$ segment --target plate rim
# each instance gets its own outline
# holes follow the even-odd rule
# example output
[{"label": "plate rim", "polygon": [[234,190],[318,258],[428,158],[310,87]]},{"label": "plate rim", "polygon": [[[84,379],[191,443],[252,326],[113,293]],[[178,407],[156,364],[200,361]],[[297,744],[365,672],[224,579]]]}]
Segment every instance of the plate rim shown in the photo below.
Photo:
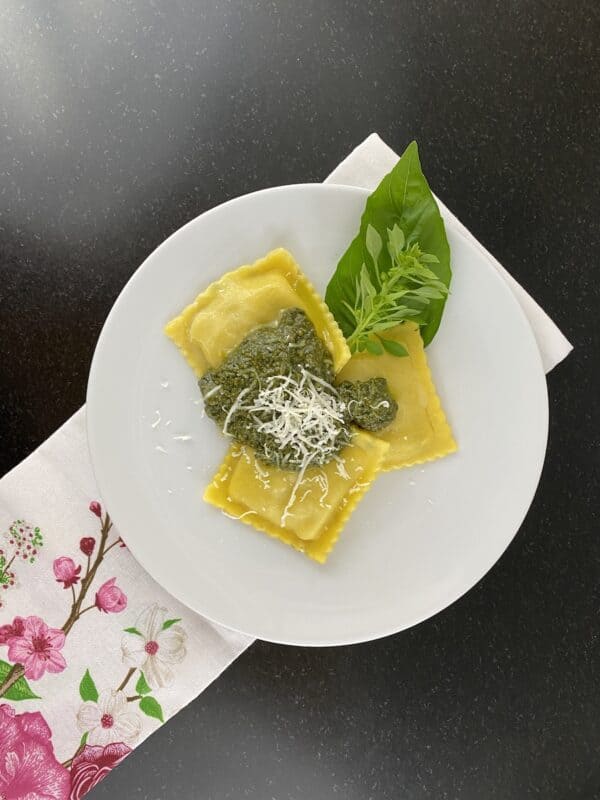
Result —
[{"label": "plate rim", "polygon": [[[142,547],[128,547],[130,553],[144,571],[164,590],[191,611],[213,624],[242,635],[284,645],[313,647],[344,646],[378,640],[407,630],[435,616],[453,605],[472,589],[497,564],[519,532],[535,498],[539,486],[547,451],[549,424],[549,407],[547,382],[540,351],[531,325],[524,311],[507,282],[494,266],[489,255],[465,234],[451,213],[441,206],[440,210],[445,226],[483,261],[502,292],[509,298],[516,312],[526,324],[536,357],[536,372],[543,388],[543,408],[539,411],[543,419],[543,441],[530,501],[524,510],[516,528],[502,549],[485,571],[467,585],[450,602],[442,599],[429,610],[416,617],[408,625],[403,623],[396,627],[392,626],[367,635],[340,636],[335,639],[305,639],[278,637],[264,637],[252,632],[238,628],[194,608],[176,592],[171,589],[172,582],[163,583],[146,565]],[[148,261],[154,258],[173,239],[180,236],[200,219],[208,218],[222,209],[250,200],[253,196],[292,190],[310,190],[361,195],[366,199],[371,193],[369,189],[343,184],[312,182],[302,182],[268,187],[237,196],[200,213],[175,230],[150,252],[127,280],[110,309],[103,324],[95,346],[90,366],[86,390],[86,438],[93,474],[100,496],[104,502],[103,482],[94,455],[92,442],[94,438],[92,419],[95,413],[94,376],[99,367],[102,347],[110,327],[111,319],[131,292],[135,290],[135,284]],[[120,525],[110,509],[111,518],[118,530]]]}]

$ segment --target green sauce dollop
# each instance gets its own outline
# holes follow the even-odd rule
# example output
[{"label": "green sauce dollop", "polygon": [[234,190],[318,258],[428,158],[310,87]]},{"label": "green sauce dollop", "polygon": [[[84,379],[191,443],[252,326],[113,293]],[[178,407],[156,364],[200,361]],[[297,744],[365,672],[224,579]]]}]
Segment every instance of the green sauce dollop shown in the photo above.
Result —
[{"label": "green sauce dollop", "polygon": [[[251,332],[226,358],[220,366],[205,373],[199,381],[207,415],[238,442],[252,446],[263,463],[291,470],[299,470],[305,465],[301,454],[307,441],[311,454],[311,465],[321,465],[333,459],[351,439],[351,422],[372,431],[387,426],[395,416],[398,406],[390,394],[384,377],[357,382],[344,382],[338,387],[334,386],[335,376],[332,357],[304,312],[297,307],[282,311],[276,324],[263,326]],[[318,427],[318,415],[306,414],[304,431],[296,441],[288,441],[268,423],[274,421],[279,411],[267,411],[260,405],[266,394],[289,385],[296,389],[295,398],[302,394],[302,409],[310,409],[321,403],[326,410],[329,422],[327,447],[321,452],[309,446],[313,438],[313,426]],[[293,407],[293,402],[284,391],[288,405]]]}]

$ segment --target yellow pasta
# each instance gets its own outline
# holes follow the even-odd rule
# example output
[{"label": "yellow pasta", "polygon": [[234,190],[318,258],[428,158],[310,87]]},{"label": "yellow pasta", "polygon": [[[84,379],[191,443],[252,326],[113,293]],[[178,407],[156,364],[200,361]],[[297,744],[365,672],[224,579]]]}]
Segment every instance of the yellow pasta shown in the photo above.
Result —
[{"label": "yellow pasta", "polygon": [[400,343],[407,349],[409,356],[400,358],[386,353],[382,355],[355,354],[338,375],[337,380],[364,380],[371,377],[381,376],[386,377],[391,393],[398,402],[398,412],[394,421],[384,429],[373,434],[389,443],[390,447],[381,466],[384,471],[410,466],[435,459],[456,451],[457,447],[443,410],[431,376],[418,326],[413,323],[405,323],[385,332],[385,337]]},{"label": "yellow pasta", "polygon": [[250,447],[232,446],[204,496],[205,500],[230,515],[292,546],[320,563],[324,563],[352,512],[377,475],[390,444],[362,431],[356,431],[353,436],[351,443],[340,452],[340,462],[332,461],[322,467],[313,467],[307,470],[300,483],[296,487],[297,473],[258,464]]},{"label": "yellow pasta", "polygon": [[418,326],[408,323],[386,332],[385,336],[404,345],[410,355],[405,358],[356,354],[351,358],[344,336],[328,309],[287,251],[279,248],[253,264],[237,268],[212,284],[166,326],[165,332],[177,345],[196,374],[200,377],[207,369],[218,367],[230,352],[255,328],[275,321],[283,308],[298,307],[304,310],[332,355],[338,380],[361,380],[377,376],[386,377],[391,392],[398,402],[398,415],[388,427],[374,434],[354,429],[351,442],[341,452],[339,458],[319,467],[309,467],[304,474],[261,465],[250,447],[233,445],[204,495],[205,500],[228,514],[282,541],[321,563],[325,561],[353,510],[380,471],[403,467],[440,457],[455,450],[456,446],[431,378]]},{"label": "yellow pasta", "polygon": [[290,253],[280,247],[253,264],[240,267],[213,283],[176,317],[166,325],[165,332],[178,346],[192,368],[199,377],[208,369],[218,366],[231,351],[255,328],[274,321],[282,309],[294,307],[303,309],[313,324],[317,333],[332,354],[335,371],[339,370],[351,357],[344,337],[328,308],[302,273]]}]

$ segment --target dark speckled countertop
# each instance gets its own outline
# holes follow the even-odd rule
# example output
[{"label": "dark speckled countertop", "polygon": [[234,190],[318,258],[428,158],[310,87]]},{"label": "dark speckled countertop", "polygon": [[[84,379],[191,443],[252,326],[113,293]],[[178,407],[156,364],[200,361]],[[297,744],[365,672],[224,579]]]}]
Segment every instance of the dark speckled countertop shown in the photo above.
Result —
[{"label": "dark speckled countertop", "polygon": [[598,524],[599,460],[599,196],[600,6],[593,0],[380,0],[270,0],[164,0],[66,0],[25,3],[3,0],[0,17],[0,472],[7,470],[37,446],[84,401],[88,368],[100,327],[125,281],[154,247],[184,222],[228,198],[269,185],[322,179],[365,135],[375,129],[397,150],[416,137],[433,189],[551,314],[575,345],[575,353],[549,376],[550,434],[548,455],[538,494],[521,531],[499,563],[468,595],[434,619],[389,639],[350,648],[304,650],[257,643],[199,698],[147,741],[90,796],[94,798],[304,800],[488,800],[583,800],[600,797],[600,528]]}]

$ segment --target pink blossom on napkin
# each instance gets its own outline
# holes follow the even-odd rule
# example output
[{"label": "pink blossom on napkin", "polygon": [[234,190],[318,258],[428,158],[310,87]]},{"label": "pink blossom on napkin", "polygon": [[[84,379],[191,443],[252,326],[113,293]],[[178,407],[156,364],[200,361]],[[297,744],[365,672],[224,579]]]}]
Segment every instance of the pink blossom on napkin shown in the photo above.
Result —
[{"label": "pink blossom on napkin", "polygon": [[102,509],[100,503],[97,501],[92,501],[89,505],[89,510],[98,517],[100,518],[101,517]]},{"label": "pink blossom on napkin", "polygon": [[71,791],[69,800],[80,800],[131,752],[131,748],[120,741],[103,747],[86,745],[80,754],[74,758],[71,767]]},{"label": "pink blossom on napkin", "polygon": [[69,772],[59,763],[55,757],[51,741],[51,731],[40,712],[17,714],[11,706],[2,703],[0,707],[0,796],[9,800],[68,800],[71,782]]},{"label": "pink blossom on napkin", "polygon": [[118,613],[123,611],[127,605],[127,597],[119,587],[115,585],[117,579],[113,577],[107,581],[101,586],[96,594],[95,605],[101,611],[108,613]]},{"label": "pink blossom on napkin", "polygon": [[40,617],[30,616],[23,621],[23,629],[19,635],[11,636],[8,640],[8,659],[14,663],[19,663],[24,666],[26,678],[37,680],[47,672],[54,673],[62,672],[66,666],[66,662],[60,651],[65,643],[65,633],[61,630],[48,627]]},{"label": "pink blossom on napkin", "polygon": [[62,582],[65,589],[68,589],[79,581],[79,575],[81,571],[81,565],[76,565],[72,558],[63,556],[54,560],[53,565],[53,569],[57,582]]},{"label": "pink blossom on napkin", "polygon": [[83,537],[80,541],[80,549],[83,554],[87,556],[91,556],[94,550],[95,546],[95,539],[92,537]]},{"label": "pink blossom on napkin", "polygon": [[0,626],[0,645],[4,645],[7,644],[10,638],[23,635],[24,627],[24,621],[22,617],[16,616],[11,624],[7,624]]}]

